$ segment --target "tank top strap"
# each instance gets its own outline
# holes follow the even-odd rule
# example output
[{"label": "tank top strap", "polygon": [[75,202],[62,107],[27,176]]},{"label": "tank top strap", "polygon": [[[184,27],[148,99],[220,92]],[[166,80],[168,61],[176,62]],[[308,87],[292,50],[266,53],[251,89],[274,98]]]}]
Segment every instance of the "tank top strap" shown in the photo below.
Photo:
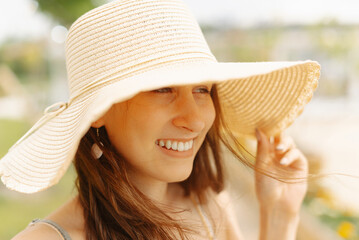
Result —
[{"label": "tank top strap", "polygon": [[61,226],[54,222],[50,220],[46,219],[33,219],[29,225],[30,226],[31,226],[35,224],[40,222],[43,223],[47,224],[54,228],[62,237],[65,240],[71,240],[71,238],[67,231],[62,228]]},{"label": "tank top strap", "polygon": [[202,207],[199,203],[198,199],[195,197],[191,195],[191,198],[195,206],[196,210],[198,213],[201,219],[202,223],[204,226],[207,232],[209,240],[216,240],[213,227],[209,219],[205,213],[205,212]]}]

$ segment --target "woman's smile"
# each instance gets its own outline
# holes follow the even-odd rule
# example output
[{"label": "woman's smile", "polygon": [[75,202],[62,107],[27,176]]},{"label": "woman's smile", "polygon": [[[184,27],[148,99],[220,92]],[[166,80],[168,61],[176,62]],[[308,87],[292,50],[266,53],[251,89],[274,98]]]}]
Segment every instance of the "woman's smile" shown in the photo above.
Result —
[{"label": "woman's smile", "polygon": [[155,143],[160,146],[169,150],[180,151],[178,152],[186,151],[193,148],[193,139],[185,140],[174,140],[166,139],[168,140],[162,139],[159,140],[155,140],[157,141]]},{"label": "woman's smile", "polygon": [[189,157],[193,156],[193,151],[194,139],[159,139],[154,143],[160,148],[161,152],[162,152],[172,157],[180,157],[178,158],[185,157]]}]

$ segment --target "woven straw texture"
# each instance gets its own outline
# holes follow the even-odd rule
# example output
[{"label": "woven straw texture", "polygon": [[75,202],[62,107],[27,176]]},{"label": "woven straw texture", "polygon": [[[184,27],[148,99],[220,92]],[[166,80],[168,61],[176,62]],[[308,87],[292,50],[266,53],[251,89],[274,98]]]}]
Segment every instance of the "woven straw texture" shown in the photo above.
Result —
[{"label": "woven straw texture", "polygon": [[66,43],[66,59],[69,83],[70,99],[65,103],[57,103],[46,109],[44,115],[9,151],[0,161],[0,171],[1,179],[8,188],[27,193],[36,192],[47,188],[57,183],[66,171],[74,157],[80,140],[88,130],[91,124],[104,114],[114,103],[126,100],[140,92],[168,86],[213,82],[217,84],[220,100],[224,113],[224,117],[235,135],[246,137],[253,137],[255,128],[259,128],[269,135],[275,135],[288,127],[303,110],[304,106],[309,102],[317,85],[320,67],[317,63],[312,61],[296,62],[225,63],[218,63],[210,50],[196,21],[186,6],[180,0],[128,0],[126,1],[115,1],[95,9],[83,15],[71,26]]}]

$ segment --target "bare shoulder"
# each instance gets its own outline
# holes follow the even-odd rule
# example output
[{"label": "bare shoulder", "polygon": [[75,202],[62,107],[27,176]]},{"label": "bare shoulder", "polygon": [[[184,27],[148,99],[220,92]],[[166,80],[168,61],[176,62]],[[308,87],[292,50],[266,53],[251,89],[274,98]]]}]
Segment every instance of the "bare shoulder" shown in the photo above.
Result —
[{"label": "bare shoulder", "polygon": [[[84,239],[84,221],[82,211],[77,198],[75,198],[70,200],[47,217],[45,219],[49,220],[54,223],[61,228],[65,232],[74,240],[80,239]],[[30,224],[21,232],[15,236],[12,240],[30,240],[35,239],[39,240],[46,239],[46,240],[50,239],[59,240],[63,239],[62,235],[57,228],[48,223],[41,221],[39,221],[33,224]]]},{"label": "bare shoulder", "polygon": [[37,223],[35,224],[31,224],[21,232],[15,236],[12,240],[45,240],[52,239],[57,240],[57,239],[61,240],[62,238],[57,231],[50,226],[41,223]]}]

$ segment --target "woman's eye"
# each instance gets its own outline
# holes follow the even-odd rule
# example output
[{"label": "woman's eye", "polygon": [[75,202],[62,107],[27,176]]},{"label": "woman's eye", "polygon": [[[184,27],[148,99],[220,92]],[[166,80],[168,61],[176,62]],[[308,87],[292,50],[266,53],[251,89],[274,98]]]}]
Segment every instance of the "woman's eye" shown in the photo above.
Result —
[{"label": "woman's eye", "polygon": [[209,94],[210,92],[210,90],[206,87],[202,87],[195,89],[195,91],[193,92],[200,93]]},{"label": "woman's eye", "polygon": [[161,88],[159,89],[153,90],[153,92],[158,93],[171,93],[172,92],[172,88]]}]

